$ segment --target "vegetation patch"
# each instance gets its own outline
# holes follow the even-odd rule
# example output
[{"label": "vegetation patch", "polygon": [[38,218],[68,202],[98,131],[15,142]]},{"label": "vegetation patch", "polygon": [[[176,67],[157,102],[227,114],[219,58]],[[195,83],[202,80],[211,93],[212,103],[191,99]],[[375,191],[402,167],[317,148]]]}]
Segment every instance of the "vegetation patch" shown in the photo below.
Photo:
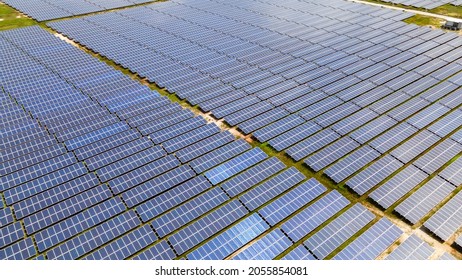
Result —
[{"label": "vegetation patch", "polygon": [[35,25],[38,23],[36,21],[23,15],[12,8],[2,3],[0,3],[0,30],[6,30],[23,27]]}]

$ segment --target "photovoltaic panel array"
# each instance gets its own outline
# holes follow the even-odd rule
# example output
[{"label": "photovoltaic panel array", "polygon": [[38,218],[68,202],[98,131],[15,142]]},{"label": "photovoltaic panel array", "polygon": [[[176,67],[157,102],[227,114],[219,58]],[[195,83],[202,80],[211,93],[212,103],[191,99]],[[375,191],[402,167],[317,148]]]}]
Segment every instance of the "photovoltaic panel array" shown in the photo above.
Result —
[{"label": "photovoltaic panel array", "polygon": [[[412,14],[344,1],[250,1],[204,0],[200,1],[175,0],[122,11],[51,23],[50,27],[155,83],[218,118],[280,151],[285,151],[294,161],[302,161],[315,171],[323,172],[337,183],[345,184],[356,193],[368,196],[384,208],[395,207],[409,196],[410,191],[419,189],[426,178],[441,170],[461,152],[461,140],[455,132],[462,124],[459,73],[462,69],[462,41],[457,35],[403,23]],[[218,151],[210,158],[197,158],[191,164],[196,171],[212,170],[223,157]],[[420,218],[451,192],[445,191],[431,195],[421,203]],[[242,182],[242,186],[232,191],[232,197],[256,184]],[[261,203],[248,204],[253,209]]]},{"label": "photovoltaic panel array", "polygon": [[[364,208],[357,220],[343,218],[363,206],[354,205],[337,191],[328,192],[321,184],[243,140],[236,140],[232,134],[133,80],[37,27],[0,32],[0,49],[7,55],[0,73],[2,92],[1,183],[0,228],[2,235],[0,249],[5,258],[32,258],[40,254],[47,258],[130,259],[207,258],[275,258],[297,241],[303,244],[285,256],[327,258],[345,242],[346,247],[333,258],[376,258],[397,239],[398,231],[384,219],[368,227],[374,216]],[[460,72],[462,68],[462,40],[454,34],[403,23],[411,14],[343,1],[274,1],[173,0],[119,11],[50,23],[50,27],[153,82],[229,124],[318,171],[362,196],[368,196],[384,209],[391,208],[413,223],[424,222],[425,227],[445,241],[458,231],[462,223],[448,216],[456,188],[460,186],[458,156],[461,151]],[[357,238],[358,229],[347,226],[356,221],[367,230]],[[38,248],[31,246],[27,238],[34,238]],[[111,2],[113,8],[129,0]],[[437,214],[426,217],[434,207]],[[325,233],[339,229],[339,235]]]},{"label": "photovoltaic panel array", "polygon": [[416,236],[412,235],[396,248],[391,254],[386,257],[387,260],[424,260],[428,259],[432,255],[435,250],[429,245]]},{"label": "photovoltaic panel array", "polygon": [[[282,221],[295,210],[286,207],[294,195],[304,194],[308,195],[296,204],[301,208],[326,190],[314,179],[307,180],[297,169],[288,167],[278,159],[268,155],[211,123],[132,80],[38,27],[31,27],[0,33],[0,48],[6,55],[1,67],[2,105],[1,166],[0,253],[1,259],[31,259],[36,257],[52,259],[172,259],[184,254],[194,258],[200,256],[210,258],[224,258],[253,240],[245,233],[252,232],[256,238],[272,226],[256,213],[250,214],[245,205],[260,210],[265,203],[279,202],[273,213]],[[293,243],[280,229],[273,229],[254,245],[265,249],[264,259],[274,258]],[[236,240],[228,247],[222,247],[218,243],[204,250],[197,246],[202,242],[212,244],[226,235],[227,240]],[[229,197],[239,195],[242,201]]]}]

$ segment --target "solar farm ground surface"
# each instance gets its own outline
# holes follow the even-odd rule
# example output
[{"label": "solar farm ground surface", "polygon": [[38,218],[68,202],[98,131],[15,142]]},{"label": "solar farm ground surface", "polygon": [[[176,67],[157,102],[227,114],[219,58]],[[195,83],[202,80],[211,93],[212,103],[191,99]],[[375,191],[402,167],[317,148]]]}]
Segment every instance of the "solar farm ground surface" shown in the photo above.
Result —
[{"label": "solar farm ground surface", "polygon": [[459,76],[462,41],[457,35],[403,23],[413,15],[344,1],[170,1],[0,32],[1,63],[0,82],[2,89],[2,136],[0,226],[0,258],[5,259],[377,259],[449,259],[462,257],[453,244],[458,242],[462,223],[460,203],[462,138],[459,130],[462,119]]}]

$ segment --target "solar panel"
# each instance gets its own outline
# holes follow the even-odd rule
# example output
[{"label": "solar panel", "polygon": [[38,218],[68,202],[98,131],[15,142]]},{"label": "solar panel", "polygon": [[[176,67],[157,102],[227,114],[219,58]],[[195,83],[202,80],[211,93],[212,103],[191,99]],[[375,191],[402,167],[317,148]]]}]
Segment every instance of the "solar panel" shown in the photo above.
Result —
[{"label": "solar panel", "polygon": [[305,163],[313,170],[318,171],[326,167],[354,150],[360,146],[356,141],[347,136],[341,138],[337,141],[332,144],[325,147],[321,149],[317,152],[305,159]]},{"label": "solar panel", "polygon": [[25,236],[20,222],[16,222],[14,223],[4,227],[0,228],[0,248],[2,248],[15,242],[19,240]]},{"label": "solar panel", "polygon": [[304,243],[318,259],[324,259],[337,248],[374,219],[375,217],[370,211],[360,204],[356,204],[347,210],[326,226],[307,239]]},{"label": "solar panel", "polygon": [[63,184],[44,192],[38,194],[27,199],[22,200],[12,206],[14,210],[17,218],[21,219],[25,217],[41,210],[71,197],[77,194],[90,189],[98,185],[99,181],[94,174],[87,174],[83,176]]},{"label": "solar panel", "polygon": [[54,223],[62,220],[87,208],[112,196],[112,195],[106,185],[101,185],[96,187],[75,196],[51,207],[47,208],[28,217],[24,218],[24,222],[25,228],[28,234],[36,232]]},{"label": "solar panel", "polygon": [[381,206],[386,209],[388,208],[405,195],[409,192],[420,183],[427,178],[428,175],[414,166],[410,165],[400,171],[378,188],[372,192],[369,196],[371,198]]},{"label": "solar panel", "polygon": [[309,137],[303,141],[300,142],[288,149],[286,151],[289,156],[296,161],[298,161],[327,145],[340,138],[340,135],[331,129],[325,129],[314,135]]},{"label": "solar panel", "polygon": [[425,130],[420,132],[391,152],[391,154],[406,164],[408,162],[440,140],[440,138],[432,133]]},{"label": "solar panel", "polygon": [[281,225],[281,229],[293,240],[298,242],[301,238],[315,229],[324,222],[348,205],[350,202],[336,191],[332,191],[308,207],[303,210]]},{"label": "solar panel", "polygon": [[283,234],[281,230],[275,229],[265,236],[233,257],[233,259],[238,260],[271,260],[291,246],[293,243]]},{"label": "solar panel", "polygon": [[213,260],[223,259],[259,235],[269,227],[257,214],[253,214],[227,230],[218,236],[209,241],[194,251],[187,255],[188,259],[192,260],[207,259],[215,259]]},{"label": "solar panel", "polygon": [[306,178],[306,177],[295,168],[291,167],[283,172],[268,180],[239,197],[240,201],[242,201],[249,209],[253,210],[257,208],[278,195],[299,183]]},{"label": "solar panel", "polygon": [[13,204],[36,194],[73,179],[87,173],[86,168],[80,163],[74,164],[44,176],[40,177],[11,189],[4,192],[5,201],[9,205]]},{"label": "solar panel", "polygon": [[222,146],[234,140],[234,136],[228,131],[225,131],[218,134],[212,136],[180,150],[174,154],[179,158],[182,163],[187,162],[204,154]]},{"label": "solar panel", "polygon": [[[406,139],[418,131],[417,129],[406,123],[402,123],[389,130],[372,141],[370,143],[371,146],[379,151],[379,152],[384,153],[388,151],[397,145],[401,143]],[[424,132],[422,137],[428,136],[428,132]],[[411,145],[411,143],[407,145]]]},{"label": "solar panel", "polygon": [[108,182],[108,184],[113,192],[116,194],[118,194],[128,190],[139,184],[144,182],[158,175],[173,169],[179,166],[178,160],[172,155],[169,155],[160,159],[159,159],[132,171],[116,178]]},{"label": "solar panel", "polygon": [[135,187],[123,193],[122,196],[128,207],[132,207],[145,201],[154,196],[188,180],[194,177],[195,175],[193,170],[187,166],[183,165],[159,176],[142,184]]},{"label": "solar panel", "polygon": [[446,139],[429,151],[426,154],[415,161],[414,164],[415,165],[423,170],[429,174],[431,174],[448,162],[462,151],[462,146],[458,143],[450,139]]},{"label": "solar panel", "polygon": [[88,167],[90,171],[93,171],[127,157],[131,155],[141,151],[149,148],[153,146],[152,142],[146,138],[143,138],[127,143],[103,153],[92,157],[85,160],[85,162]]},{"label": "solar panel", "polygon": [[[462,118],[462,112],[457,110],[450,113],[439,120],[429,127],[427,129],[432,132],[441,137],[444,137],[449,134],[453,131],[457,129],[460,125]],[[454,140],[460,142],[457,138],[453,137],[450,137]]]},{"label": "solar panel", "polygon": [[36,251],[34,246],[33,239],[29,237],[25,239],[11,245],[0,250],[0,259],[3,260],[25,260],[30,258],[36,255]]},{"label": "solar panel", "polygon": [[132,258],[134,260],[170,260],[174,258],[175,258],[175,254],[166,241],[161,241],[148,249]]},{"label": "solar panel", "polygon": [[460,158],[459,158],[453,162],[443,170],[438,175],[447,180],[451,183],[456,186],[458,186],[462,184],[462,178],[461,174],[462,168],[462,159]]},{"label": "solar panel", "polygon": [[250,149],[252,147],[244,140],[240,139],[224,146],[209,153],[197,158],[188,164],[193,168],[195,172],[199,174],[216,166],[225,161]]},{"label": "solar panel", "polygon": [[207,239],[236,221],[246,215],[249,212],[236,200],[232,200],[231,202],[210,213],[169,237],[169,241],[173,246],[178,254],[182,254]]},{"label": "solar panel", "polygon": [[428,259],[432,255],[435,250],[429,245],[425,242],[420,239],[415,235],[412,235],[407,239],[394,250],[391,254],[386,257],[386,260],[424,260]]},{"label": "solar panel", "polygon": [[206,120],[199,116],[182,122],[177,124],[150,134],[150,136],[154,143],[159,144],[173,138],[192,130],[206,124]]},{"label": "solar panel", "polygon": [[384,251],[389,247],[402,235],[402,231],[385,218],[383,218],[376,223],[357,238],[331,259],[336,260],[371,260],[375,259]]},{"label": "solar panel", "polygon": [[145,222],[163,213],[188,200],[198,194],[206,190],[212,186],[203,176],[198,176],[158,196],[142,204],[136,208],[137,213],[140,215],[141,219]]},{"label": "solar panel", "polygon": [[248,168],[260,162],[268,157],[260,148],[255,148],[251,150],[240,155],[208,171],[204,174],[211,183],[215,185]]},{"label": "solar panel", "polygon": [[144,248],[148,246],[157,240],[157,238],[152,229],[149,225],[144,225],[144,226],[133,231],[129,233],[101,248],[95,251],[89,255],[84,258],[84,260],[122,260],[134,254]]},{"label": "solar panel", "polygon": [[285,168],[285,164],[281,162],[278,158],[273,157],[260,163],[225,182],[221,186],[232,198],[243,192],[247,190],[261,182],[267,179]]},{"label": "solar panel", "polygon": [[455,231],[459,229],[462,223],[460,213],[462,206],[461,202],[462,194],[458,193],[453,197],[424,223],[424,226],[443,240],[447,240]]},{"label": "solar panel", "polygon": [[19,185],[34,179],[52,172],[70,165],[76,162],[75,157],[70,152],[65,154],[57,157],[18,171],[2,177],[0,179],[2,186],[0,190],[3,191]]},{"label": "solar panel", "polygon": [[441,255],[438,259],[439,260],[456,260],[456,258],[450,254],[446,252],[445,253]]},{"label": "solar panel", "polygon": [[0,228],[10,224],[13,223],[14,219],[12,212],[10,208],[5,208],[0,210]]},{"label": "solar panel", "polygon": [[65,260],[76,259],[106,243],[134,228],[138,226],[140,222],[134,211],[128,211],[89,230],[50,250],[46,254],[48,259],[60,259]]},{"label": "solar panel", "polygon": [[125,158],[108,165],[95,171],[102,182],[106,182],[121,175],[131,171],[146,164],[165,156],[165,151],[159,146],[155,146],[137,153],[135,153]]},{"label": "solar panel", "polygon": [[379,159],[356,175],[347,181],[346,184],[350,187],[357,193],[361,195],[367,192],[396,171],[404,165],[390,155],[385,155],[384,157]]},{"label": "solar panel", "polygon": [[218,188],[214,188],[204,193],[176,208],[155,219],[152,224],[158,234],[162,237],[197,218],[228,200],[228,198],[222,190]]},{"label": "solar panel", "polygon": [[57,144],[52,146],[39,150],[33,152],[25,155],[20,156],[5,162],[0,163],[0,175],[4,176],[39,163],[52,158],[56,157],[65,153],[66,151],[62,145]]},{"label": "solar panel", "polygon": [[117,196],[87,209],[74,216],[68,218],[54,225],[36,233],[35,237],[37,244],[38,250],[42,252],[78,234],[90,229],[98,224],[103,222],[119,214],[126,209],[122,201]]},{"label": "solar panel", "polygon": [[322,194],[327,190],[323,185],[316,180],[313,178],[301,184],[295,188],[269,204],[257,212],[269,223],[272,227],[302,207],[318,197]]},{"label": "solar panel", "polygon": [[271,139],[268,144],[278,151],[281,151],[293,145],[315,133],[321,129],[321,127],[315,123],[311,122],[307,122],[284,133],[275,138]]},{"label": "solar panel", "polygon": [[369,146],[366,145],[361,147],[361,148],[350,154],[342,160],[336,163],[324,171],[331,178],[336,182],[340,182],[342,181],[378,157],[380,154]]},{"label": "solar panel", "polygon": [[385,115],[383,115],[354,131],[350,135],[350,137],[362,144],[367,142],[384,131],[388,129],[397,123],[397,121]]},{"label": "solar panel", "polygon": [[302,244],[297,247],[282,258],[280,259],[285,260],[317,260]]}]

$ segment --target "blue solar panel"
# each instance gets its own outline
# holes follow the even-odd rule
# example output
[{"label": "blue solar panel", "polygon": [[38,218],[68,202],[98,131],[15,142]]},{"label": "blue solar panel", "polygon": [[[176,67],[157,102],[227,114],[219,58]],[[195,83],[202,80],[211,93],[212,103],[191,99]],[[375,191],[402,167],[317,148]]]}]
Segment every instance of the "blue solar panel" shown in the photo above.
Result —
[{"label": "blue solar panel", "polygon": [[281,225],[281,229],[293,240],[298,242],[301,238],[315,229],[324,222],[348,205],[350,202],[339,193],[336,191],[332,191],[308,207],[304,209],[299,213]]},{"label": "blue solar panel", "polygon": [[169,244],[165,241],[161,241],[140,254],[139,254],[132,258],[135,260],[171,260],[176,257],[176,256],[172,249],[171,249]]},{"label": "blue solar panel", "polygon": [[206,124],[206,120],[199,116],[179,123],[169,127],[153,133],[150,136],[154,143],[159,144],[173,138],[192,130]]},{"label": "blue solar panel", "polygon": [[136,208],[137,213],[140,215],[141,219],[145,222],[153,218],[186,201],[198,194],[206,190],[212,186],[203,176],[198,176],[156,197],[142,204]]},{"label": "blue solar panel", "polygon": [[[160,110],[154,112],[158,113],[153,116],[153,112],[149,112],[149,118],[145,117],[140,120],[140,116],[136,116],[128,121],[132,127],[137,127],[143,135],[147,135],[155,132],[169,127],[184,121],[190,119],[195,116],[191,111],[187,110],[183,110],[177,105],[170,110],[163,108]],[[167,114],[174,110],[180,110],[172,114]],[[161,118],[158,118],[160,114]]]},{"label": "blue solar panel", "polygon": [[204,193],[163,215],[153,221],[152,224],[158,234],[162,237],[197,218],[228,200],[228,198],[222,190],[218,188],[214,188]]},{"label": "blue solar panel", "polygon": [[396,248],[391,254],[386,257],[386,260],[424,260],[428,259],[432,255],[435,250],[429,245],[420,239],[416,235],[412,235]]},{"label": "blue solar panel", "polygon": [[282,258],[280,259],[283,260],[318,260],[302,245],[300,245],[297,247]]},{"label": "blue solar panel", "polygon": [[214,124],[209,124],[204,126],[167,141],[162,144],[167,152],[172,153],[181,149],[197,142],[205,138],[213,135],[220,132],[219,127]]},{"label": "blue solar panel", "polygon": [[401,236],[403,232],[386,218],[383,218],[376,223],[351,243],[335,256],[331,259],[336,260],[374,260],[384,251],[389,247]]},{"label": "blue solar panel", "polygon": [[234,255],[233,259],[238,260],[269,260],[273,259],[281,253],[290,247],[293,243],[284,234],[281,230],[277,229],[271,232],[251,245],[235,256]]},{"label": "blue solar panel", "polygon": [[29,237],[29,238],[20,241],[0,250],[0,260],[25,260],[30,258],[36,255],[36,250],[33,241],[33,239]]},{"label": "blue solar panel", "polygon": [[137,217],[135,212],[130,211],[122,214],[106,222],[94,227],[82,234],[50,250],[46,254],[49,259],[63,259],[65,260],[76,259],[121,235],[130,230],[136,227],[140,224],[140,220]]},{"label": "blue solar panel", "polygon": [[204,154],[222,146],[234,140],[234,136],[228,131],[225,131],[205,139],[185,148],[181,150],[176,152],[175,155],[179,158],[182,163],[187,162]]},{"label": "blue solar panel", "polygon": [[146,149],[152,147],[153,143],[149,139],[145,138],[142,138],[125,144],[87,159],[86,158],[85,162],[87,166],[90,171],[93,171],[117,161],[130,156],[131,155]]},{"label": "blue solar panel", "polygon": [[278,195],[299,183],[306,178],[306,177],[295,168],[291,167],[285,171],[266,181],[262,184],[258,186],[246,193],[241,196],[240,195],[240,199],[249,209],[253,210],[257,208]]},{"label": "blue solar panel", "polygon": [[14,204],[15,203],[41,192],[78,177],[87,173],[86,168],[80,163],[76,163],[76,164],[66,167],[44,176],[28,182],[11,189],[4,192],[5,200],[8,205]]},{"label": "blue solar panel", "polygon": [[13,223],[14,219],[11,209],[8,206],[7,208],[1,209],[0,212],[0,228],[10,224]]},{"label": "blue solar panel", "polygon": [[72,153],[68,153],[32,166],[18,171],[5,176],[0,177],[1,188],[0,190],[3,191],[19,185],[34,179],[52,172],[70,165],[76,162],[76,160]]},{"label": "blue solar panel", "polygon": [[241,153],[250,149],[251,145],[244,140],[241,139],[230,143],[222,147],[202,156],[197,158],[188,164],[199,174],[237,155]]},{"label": "blue solar panel", "polygon": [[362,147],[354,152],[349,154],[343,159],[330,167],[324,172],[336,182],[340,182],[342,181],[369,163],[380,155],[379,153],[370,147],[367,145]]},{"label": "blue solar panel", "polygon": [[21,156],[2,163],[0,165],[0,175],[3,176],[17,171],[21,169],[26,168],[44,161],[49,159],[63,154],[67,151],[65,149],[62,145],[57,144],[43,149],[32,152],[32,153]]},{"label": "blue solar panel", "polygon": [[349,137],[342,137],[337,141],[332,144],[325,147],[321,149],[317,152],[305,159],[304,161],[312,170],[318,171],[326,167],[354,150],[360,146],[358,143]]},{"label": "blue solar panel", "polygon": [[205,175],[210,182],[215,185],[225,180],[246,169],[260,162],[268,157],[261,149],[255,148],[236,157],[227,162],[220,165],[206,172]]},{"label": "blue solar panel", "polygon": [[362,205],[357,203],[352,207],[347,210],[326,226],[307,239],[304,243],[318,259],[324,259],[343,243],[345,242],[369,223],[376,217]]},{"label": "blue solar panel", "polygon": [[345,183],[350,187],[357,193],[361,195],[367,192],[374,187],[383,180],[394,173],[404,165],[401,162],[389,155],[385,155],[384,157],[378,160],[356,175]]},{"label": "blue solar panel", "polygon": [[132,207],[145,201],[154,196],[188,180],[195,176],[195,174],[193,170],[187,166],[181,166],[146,182],[123,193],[122,197],[128,206]]},{"label": "blue solar panel", "polygon": [[134,130],[128,130],[102,140],[75,150],[73,151],[76,155],[79,160],[83,160],[97,155],[115,148],[119,146],[129,142],[137,139],[141,137],[139,133]]},{"label": "blue solar panel", "polygon": [[121,176],[114,179],[108,182],[109,185],[112,191],[117,194],[125,191],[158,175],[168,171],[176,167],[178,167],[180,163],[178,161],[173,155],[169,155],[158,160],[152,162]]},{"label": "blue solar panel", "polygon": [[315,133],[321,129],[321,127],[315,123],[311,122],[307,122],[284,133],[275,138],[271,139],[268,144],[278,151],[281,151],[297,143]]},{"label": "blue solar panel", "polygon": [[114,241],[92,253],[84,258],[86,260],[122,260],[134,254],[139,251],[148,246],[157,240],[157,238],[152,229],[149,225],[144,225],[144,226],[129,233],[125,235],[119,239]]},{"label": "blue solar panel", "polygon": [[461,217],[460,213],[462,209],[462,193],[459,192],[454,196],[447,202],[434,214],[423,224],[429,230],[434,233],[439,237],[444,240],[449,239],[460,227],[461,223]]},{"label": "blue solar panel", "polygon": [[42,252],[66,240],[107,220],[119,214],[126,209],[122,201],[117,196],[87,209],[76,215],[62,221],[50,227],[35,234],[38,250]]},{"label": "blue solar panel", "polygon": [[27,199],[19,201],[19,202],[13,205],[16,217],[20,219],[32,214],[59,202],[69,198],[77,194],[90,189],[98,185],[99,181],[94,174],[87,174],[83,176],[63,184],[44,192],[38,194]]},{"label": "blue solar panel", "polygon": [[159,146],[155,146],[134,154],[115,162],[102,168],[95,171],[102,182],[106,182],[114,178],[131,171],[139,167],[149,163],[162,157],[167,153]]},{"label": "blue solar panel", "polygon": [[216,260],[223,259],[265,231],[269,227],[258,215],[254,214],[239,223],[224,232],[206,243],[194,251],[187,255],[188,259],[194,260],[205,259],[212,259]]},{"label": "blue solar panel", "polygon": [[65,144],[68,149],[73,150],[100,140],[105,138],[116,134],[129,129],[128,125],[121,123],[116,123],[112,125],[89,133],[66,141],[65,140]]},{"label": "blue solar panel", "polygon": [[179,231],[170,237],[169,238],[170,243],[172,244],[178,254],[182,254],[218,232],[233,223],[247,214],[249,212],[236,200],[234,200],[196,221],[187,227]]},{"label": "blue solar panel", "polygon": [[301,124],[305,122],[304,119],[296,115],[290,115],[286,117],[269,125],[258,130],[253,133],[253,136],[263,143]]},{"label": "blue solar panel", "polygon": [[288,149],[286,151],[289,156],[296,161],[298,161],[302,159],[316,151],[340,138],[340,135],[331,129],[326,129],[300,142]]},{"label": "blue solar panel", "polygon": [[19,240],[25,236],[20,222],[16,222],[14,223],[4,227],[0,228],[0,248],[2,248],[15,242]]},{"label": "blue solar panel", "polygon": [[288,192],[279,198],[275,200],[260,210],[258,211],[269,224],[273,226],[275,225],[290,215],[294,213],[299,209],[313,200],[322,194],[327,190],[323,185],[319,183],[316,179],[312,178],[294,189]]},{"label": "blue solar panel", "polygon": [[87,208],[112,196],[112,195],[107,186],[101,185],[73,197],[60,203],[25,218],[24,223],[26,231],[30,234],[38,231],[54,223],[62,220]]},{"label": "blue solar panel", "polygon": [[414,166],[410,165],[405,168],[388,180],[382,185],[371,193],[369,196],[371,198],[385,209],[389,208],[392,205],[407,193],[417,186],[420,183],[427,178],[428,175]]}]

